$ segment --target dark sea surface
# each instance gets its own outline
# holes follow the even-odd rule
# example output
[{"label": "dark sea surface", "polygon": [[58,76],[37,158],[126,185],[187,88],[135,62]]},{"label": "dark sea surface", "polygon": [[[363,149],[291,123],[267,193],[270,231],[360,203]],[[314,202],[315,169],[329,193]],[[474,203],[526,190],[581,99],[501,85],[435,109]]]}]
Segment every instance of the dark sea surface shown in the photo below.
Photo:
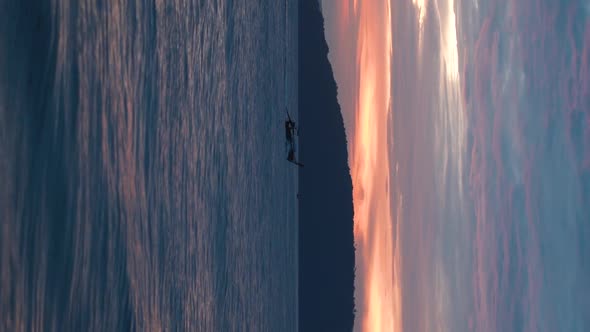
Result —
[{"label": "dark sea surface", "polygon": [[0,1],[0,331],[293,331],[297,329],[297,169],[285,161],[283,123],[286,105],[297,119],[297,1],[88,1]]}]

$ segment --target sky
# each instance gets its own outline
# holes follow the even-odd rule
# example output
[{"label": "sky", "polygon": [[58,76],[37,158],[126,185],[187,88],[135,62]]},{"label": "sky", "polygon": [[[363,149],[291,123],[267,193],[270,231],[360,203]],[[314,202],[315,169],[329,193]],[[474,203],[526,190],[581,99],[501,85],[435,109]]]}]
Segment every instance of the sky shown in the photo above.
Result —
[{"label": "sky", "polygon": [[[355,320],[355,329],[389,331],[399,328],[399,286],[395,281],[395,265],[392,259],[394,244],[388,187],[390,173],[387,143],[387,121],[391,96],[391,58],[393,50],[391,36],[391,8],[389,2],[371,1],[323,3],[324,16],[335,15],[325,20],[335,22],[325,26],[327,35],[336,38],[330,46],[329,59],[336,69],[335,76],[339,89],[339,101],[341,105],[349,144],[349,160],[352,175],[355,223],[354,232],[356,246],[362,248],[356,259],[362,267],[362,282],[355,281],[356,297],[369,305],[357,307],[357,315],[362,318]],[[354,122],[354,133],[350,130]]]},{"label": "sky", "polygon": [[357,278],[355,282],[356,318],[354,331],[582,331],[590,328],[588,287],[584,281],[590,279],[589,256],[589,207],[584,202],[590,201],[590,38],[590,1],[494,0],[485,2],[454,0],[322,0],[330,58],[338,88],[338,96],[346,128],[353,189]]}]

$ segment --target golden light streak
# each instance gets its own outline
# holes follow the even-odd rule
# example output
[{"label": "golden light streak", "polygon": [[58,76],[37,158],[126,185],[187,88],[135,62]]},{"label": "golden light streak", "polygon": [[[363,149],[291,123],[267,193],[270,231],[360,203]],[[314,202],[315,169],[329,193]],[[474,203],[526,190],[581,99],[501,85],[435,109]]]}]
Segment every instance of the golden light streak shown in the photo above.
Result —
[{"label": "golden light streak", "polygon": [[389,191],[383,189],[383,183],[389,183],[389,164],[387,140],[387,118],[390,103],[392,43],[391,28],[391,9],[388,0],[376,1],[355,2],[354,7],[359,16],[356,55],[359,77],[355,114],[356,126],[351,148],[351,168],[354,191],[355,237],[357,248],[357,262],[361,262],[362,266],[357,266],[357,273],[362,273],[364,285],[355,285],[356,299],[362,299],[362,303],[357,302],[357,315],[354,330],[371,331],[401,331],[401,294],[399,284],[399,265],[394,263],[399,261],[399,248],[394,248]]},{"label": "golden light streak", "polygon": [[447,77],[453,81],[457,81],[459,77],[459,62],[457,40],[456,18],[454,10],[454,0],[445,1],[444,12],[440,11],[439,1],[435,1],[435,9],[441,23],[441,55],[446,67]]},{"label": "golden light streak", "polygon": [[[446,174],[449,167],[456,168],[459,174],[463,173],[464,165],[463,156],[465,155],[467,131],[467,121],[464,106],[460,97],[461,81],[459,70],[459,56],[457,38],[457,24],[454,9],[454,0],[435,0],[433,4],[440,23],[440,39],[441,51],[440,58],[445,70],[440,73],[441,82],[447,82],[439,86],[439,95],[444,96],[447,103],[439,112],[435,128],[437,145],[435,149],[440,155],[439,164],[441,174]],[[463,200],[463,189],[462,177],[457,177],[459,191],[457,194],[461,203]],[[446,188],[446,176],[440,176],[441,182],[440,188]]]},{"label": "golden light streak", "polygon": [[424,21],[426,10],[426,0],[412,0],[412,2],[419,10],[419,22],[420,26],[422,26]]},{"label": "golden light streak", "polygon": [[426,17],[427,0],[412,0],[412,2],[416,7],[419,11],[418,24],[419,22],[419,34],[418,38],[419,52],[419,56],[420,54],[421,56],[423,47],[422,48],[423,42],[424,25],[425,15]]}]

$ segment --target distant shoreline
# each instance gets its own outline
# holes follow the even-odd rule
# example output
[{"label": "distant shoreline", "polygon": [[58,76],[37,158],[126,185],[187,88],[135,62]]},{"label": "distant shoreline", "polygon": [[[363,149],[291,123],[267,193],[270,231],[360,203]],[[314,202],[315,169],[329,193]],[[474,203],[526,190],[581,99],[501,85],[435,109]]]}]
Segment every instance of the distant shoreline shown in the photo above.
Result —
[{"label": "distant shoreline", "polygon": [[328,48],[324,34],[323,18],[318,0],[299,0],[299,105],[300,145],[299,157],[306,166],[299,170],[299,295],[299,331],[351,331],[354,323],[354,281],[355,253],[353,231],[352,183],[348,161],[347,141],[341,112],[337,100],[337,88],[328,58]]}]

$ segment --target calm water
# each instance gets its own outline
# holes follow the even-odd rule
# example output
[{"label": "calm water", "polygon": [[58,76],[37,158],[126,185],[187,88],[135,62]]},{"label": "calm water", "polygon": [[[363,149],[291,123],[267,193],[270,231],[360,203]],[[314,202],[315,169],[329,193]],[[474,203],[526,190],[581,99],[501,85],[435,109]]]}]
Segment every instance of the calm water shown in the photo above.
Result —
[{"label": "calm water", "polygon": [[0,331],[173,330],[202,331],[289,331],[297,329],[297,252],[296,169],[285,162],[282,127],[285,105],[297,117],[297,87],[296,1],[91,1],[33,1],[26,5],[16,1],[0,0],[0,179]]}]

